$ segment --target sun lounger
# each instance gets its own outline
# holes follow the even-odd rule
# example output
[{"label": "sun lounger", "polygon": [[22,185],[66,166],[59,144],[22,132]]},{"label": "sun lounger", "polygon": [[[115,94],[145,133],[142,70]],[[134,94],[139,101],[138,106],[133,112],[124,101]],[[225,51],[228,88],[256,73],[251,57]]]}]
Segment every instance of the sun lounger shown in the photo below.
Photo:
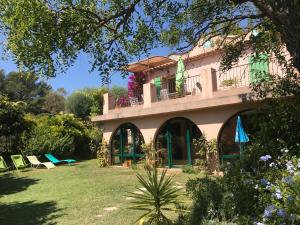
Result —
[{"label": "sun lounger", "polygon": [[0,171],[2,172],[7,171],[11,168],[9,167],[8,167],[3,157],[1,155],[0,158]]},{"label": "sun lounger", "polygon": [[60,160],[56,158],[51,154],[45,154],[45,157],[49,159],[53,164],[66,163],[68,163],[70,165],[72,163],[76,162],[76,160],[72,159],[70,159]]},{"label": "sun lounger", "polygon": [[18,154],[19,155],[11,155],[11,158],[16,169],[19,170],[17,169],[22,169],[27,167],[30,165],[26,164],[26,163],[22,155]]},{"label": "sun lounger", "polygon": [[48,169],[54,168],[56,166],[51,162],[40,162],[37,158],[36,156],[27,156],[27,158],[32,166],[36,168],[37,168],[42,165],[43,165]]}]

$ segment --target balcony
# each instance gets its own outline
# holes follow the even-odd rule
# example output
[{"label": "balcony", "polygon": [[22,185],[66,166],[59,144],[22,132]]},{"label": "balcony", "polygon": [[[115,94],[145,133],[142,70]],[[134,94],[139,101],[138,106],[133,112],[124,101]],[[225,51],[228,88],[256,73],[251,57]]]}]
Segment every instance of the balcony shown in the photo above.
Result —
[{"label": "balcony", "polygon": [[[134,93],[130,93],[127,99],[120,105],[120,100],[113,99],[109,93],[104,95],[104,107],[102,116],[93,117],[92,121],[99,121],[119,119],[123,119],[133,117],[148,116],[158,114],[172,113],[197,109],[223,106],[233,104],[237,104],[248,101],[251,94],[249,86],[251,82],[255,82],[253,74],[253,66],[249,64],[245,64],[236,66],[225,72],[211,68],[199,70],[200,74],[185,78],[181,85],[178,86],[178,82],[174,81],[162,82],[158,85],[153,83],[145,83],[142,88]],[[270,74],[283,76],[283,72],[274,60],[270,60],[262,74]]]}]

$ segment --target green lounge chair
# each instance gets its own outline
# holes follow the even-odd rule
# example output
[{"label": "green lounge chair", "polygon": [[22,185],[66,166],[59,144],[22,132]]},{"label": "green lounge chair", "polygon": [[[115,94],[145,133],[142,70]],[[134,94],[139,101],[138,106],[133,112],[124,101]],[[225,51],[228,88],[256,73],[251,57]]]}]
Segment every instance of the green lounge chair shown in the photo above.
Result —
[{"label": "green lounge chair", "polygon": [[2,172],[7,171],[11,168],[7,166],[6,162],[5,162],[3,157],[1,155],[0,157],[0,172]]},{"label": "green lounge chair", "polygon": [[26,163],[22,155],[20,154],[16,155],[11,155],[11,160],[12,158],[13,163],[17,170],[20,169],[21,169],[25,168],[29,166],[29,164],[26,164]]},{"label": "green lounge chair", "polygon": [[71,163],[75,163],[77,161],[73,159],[70,159],[60,160],[56,158],[51,154],[45,154],[45,157],[51,161],[49,162],[52,162],[54,164],[64,163],[68,163],[70,165]]}]

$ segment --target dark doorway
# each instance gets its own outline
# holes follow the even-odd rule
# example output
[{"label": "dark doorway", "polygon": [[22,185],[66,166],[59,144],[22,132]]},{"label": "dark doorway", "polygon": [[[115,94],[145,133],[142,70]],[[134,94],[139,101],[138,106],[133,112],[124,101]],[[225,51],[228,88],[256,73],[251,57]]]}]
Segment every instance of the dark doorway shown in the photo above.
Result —
[{"label": "dark doorway", "polygon": [[178,117],[180,118],[174,118],[167,121],[162,125],[158,132],[156,136],[155,143],[156,150],[160,152],[164,164],[170,166],[168,167],[173,167],[179,165],[192,165],[195,158],[195,152],[193,148],[192,141],[198,138],[202,135],[198,127],[191,121],[185,118]]}]

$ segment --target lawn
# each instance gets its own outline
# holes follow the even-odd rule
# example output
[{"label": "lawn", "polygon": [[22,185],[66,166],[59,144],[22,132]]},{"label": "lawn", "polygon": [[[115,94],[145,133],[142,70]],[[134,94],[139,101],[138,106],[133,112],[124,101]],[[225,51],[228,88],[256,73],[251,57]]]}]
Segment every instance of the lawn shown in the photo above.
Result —
[{"label": "lawn", "polygon": [[[135,176],[136,170],[120,168],[97,168],[95,160],[87,160],[79,163],[73,166],[59,166],[54,169],[49,170],[45,169],[36,169],[20,172],[0,173],[0,225],[30,225],[47,224],[90,225],[96,224],[103,225],[124,225],[131,224],[137,219],[140,212],[133,211],[128,209],[128,202],[126,195],[128,191],[136,191],[135,187],[140,187]],[[184,186],[185,182],[191,177],[197,176],[181,173],[174,176],[174,180],[175,184]]]}]

